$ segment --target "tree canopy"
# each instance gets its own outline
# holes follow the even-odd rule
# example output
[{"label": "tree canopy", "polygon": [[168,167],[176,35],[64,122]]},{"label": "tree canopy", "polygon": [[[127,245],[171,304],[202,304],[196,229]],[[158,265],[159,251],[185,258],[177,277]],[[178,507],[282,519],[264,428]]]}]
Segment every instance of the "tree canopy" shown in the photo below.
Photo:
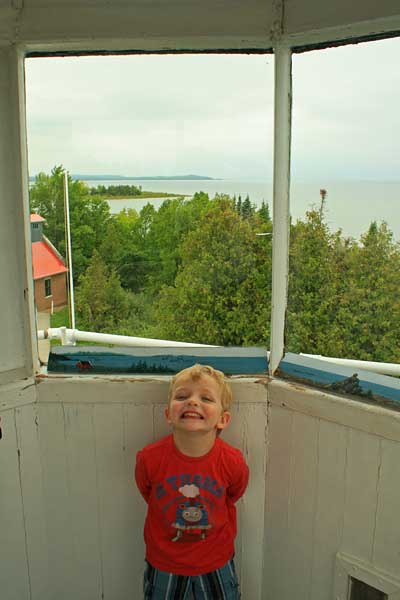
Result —
[{"label": "tree canopy", "polygon": [[[272,245],[273,225],[268,204],[264,201],[259,208],[246,198],[217,195],[213,198],[200,191],[190,199],[167,199],[157,211],[149,202],[139,213],[129,209],[112,216],[105,196],[92,195],[87,185],[69,178],[69,187],[73,261],[76,285],[77,327],[83,329],[221,345],[269,345],[270,326]],[[309,210],[304,217],[291,224],[289,294],[287,313],[286,349],[291,351],[390,362],[400,362],[400,247],[386,224],[373,222],[358,242],[328,228],[322,204],[320,209]],[[49,175],[39,174],[30,191],[31,208],[46,219],[46,234],[61,253],[65,253],[63,190],[64,168],[57,165]]]}]

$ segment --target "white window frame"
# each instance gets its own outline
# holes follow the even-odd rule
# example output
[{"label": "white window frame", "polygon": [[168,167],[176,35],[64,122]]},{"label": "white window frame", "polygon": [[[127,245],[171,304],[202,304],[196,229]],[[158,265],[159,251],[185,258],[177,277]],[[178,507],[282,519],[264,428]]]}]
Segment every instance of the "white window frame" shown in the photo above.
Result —
[{"label": "white window frame", "polygon": [[[274,143],[273,180],[273,214],[274,226],[272,262],[272,279],[271,328],[269,366],[270,377],[274,375],[284,354],[285,322],[288,294],[289,260],[290,202],[289,194],[290,186],[291,127],[292,117],[292,54],[298,47],[303,51],[312,50],[315,46],[324,47],[330,46],[323,32],[314,36],[310,34],[278,36],[272,48],[275,59]],[[353,39],[364,37],[365,41],[372,35],[371,24],[365,24],[364,28],[355,25],[336,32],[340,44],[351,44]],[[25,90],[23,77],[19,77],[18,84],[19,98],[24,98]],[[20,105],[20,121],[25,125],[26,113],[25,100]],[[18,58],[24,60],[30,51],[26,47],[18,52]],[[26,148],[22,147],[24,160],[26,155]],[[385,38],[384,30],[379,37]],[[79,47],[74,50],[79,54]],[[113,49],[109,47],[109,52],[112,53]],[[86,53],[90,54],[91,48]]]},{"label": "white window frame", "polygon": [[372,565],[357,558],[339,552],[336,556],[334,588],[334,596],[335,600],[349,600],[349,596],[351,588],[350,583],[352,578],[356,579],[386,594],[389,600],[400,600],[400,579],[396,579],[379,570]]}]

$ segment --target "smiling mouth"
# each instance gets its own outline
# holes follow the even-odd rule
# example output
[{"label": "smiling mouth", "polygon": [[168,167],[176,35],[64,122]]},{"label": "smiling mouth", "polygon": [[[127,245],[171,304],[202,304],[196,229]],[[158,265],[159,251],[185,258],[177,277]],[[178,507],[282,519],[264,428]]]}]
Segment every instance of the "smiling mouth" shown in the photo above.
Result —
[{"label": "smiling mouth", "polygon": [[193,412],[188,411],[184,413],[183,414],[181,417],[183,419],[198,419],[202,420],[203,418],[200,414]]}]

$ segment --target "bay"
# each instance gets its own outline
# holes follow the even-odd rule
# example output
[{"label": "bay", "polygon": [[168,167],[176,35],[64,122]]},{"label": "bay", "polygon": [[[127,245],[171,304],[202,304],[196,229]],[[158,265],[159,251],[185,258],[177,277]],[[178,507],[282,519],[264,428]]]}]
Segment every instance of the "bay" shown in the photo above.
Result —
[{"label": "bay", "polygon": [[[365,181],[301,182],[291,181],[291,215],[293,220],[303,219],[307,210],[320,206],[320,187],[327,190],[325,219],[333,232],[341,228],[343,236],[349,236],[359,239],[367,230],[372,221],[380,222],[385,221],[394,235],[395,239],[400,240],[400,182]],[[132,185],[141,186],[144,191],[163,192],[187,195],[188,199],[196,192],[202,191],[208,193],[211,198],[216,194],[240,195],[243,201],[247,194],[253,203],[259,207],[263,201],[268,203],[272,213],[272,183],[268,181],[223,180],[133,180],[124,179],[111,181],[99,180],[85,181],[89,187],[100,185]],[[112,214],[118,213],[125,208],[133,208],[139,212],[148,202],[158,209],[166,198],[138,199],[130,198],[117,200],[108,200]]]}]

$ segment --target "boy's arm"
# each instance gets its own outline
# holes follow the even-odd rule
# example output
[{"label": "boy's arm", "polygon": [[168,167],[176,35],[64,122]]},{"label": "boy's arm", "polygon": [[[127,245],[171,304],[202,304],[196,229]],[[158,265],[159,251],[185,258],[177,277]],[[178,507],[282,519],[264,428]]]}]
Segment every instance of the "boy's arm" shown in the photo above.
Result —
[{"label": "boy's arm", "polygon": [[233,471],[232,481],[231,485],[227,489],[227,495],[230,501],[234,503],[237,502],[244,493],[247,487],[249,478],[249,469],[241,454],[240,459],[236,465]]},{"label": "boy's arm", "polygon": [[150,497],[151,489],[151,484],[148,478],[143,457],[142,452],[138,452],[136,458],[135,474],[135,478],[136,484],[141,494],[146,502],[148,502]]}]

